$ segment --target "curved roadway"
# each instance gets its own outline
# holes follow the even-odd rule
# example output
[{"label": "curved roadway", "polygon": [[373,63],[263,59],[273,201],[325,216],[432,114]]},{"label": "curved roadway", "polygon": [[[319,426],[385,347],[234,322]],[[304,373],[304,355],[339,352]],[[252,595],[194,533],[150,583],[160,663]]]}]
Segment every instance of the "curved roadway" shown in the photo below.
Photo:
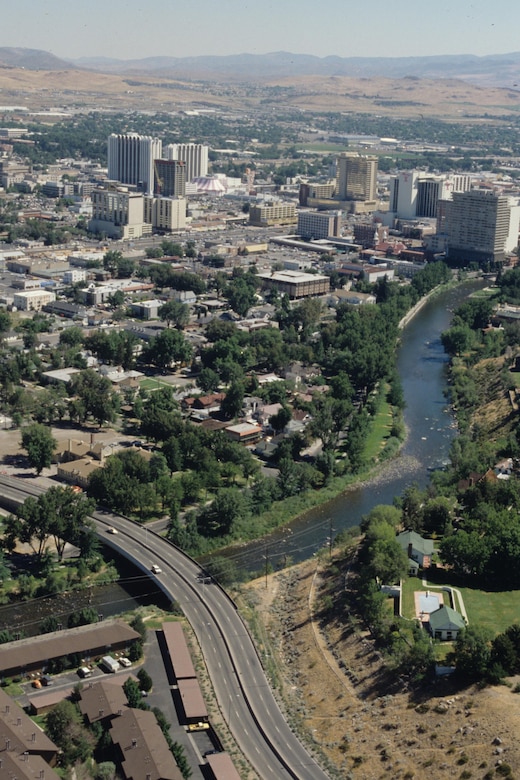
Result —
[{"label": "curved roadway", "polygon": [[[204,577],[204,572],[198,564],[163,538],[141,526],[117,515],[97,511],[92,514],[100,541],[120,552],[154,579],[169,598],[179,604],[197,635],[221,711],[242,751],[263,780],[327,780],[328,776],[308,753],[289,727],[273,695],[251,637],[232,600],[216,583]],[[38,495],[46,489],[21,479],[0,476],[0,502],[19,504],[29,495]],[[160,565],[160,574],[151,574],[152,564]],[[109,526],[118,530],[117,534],[108,533]]]}]

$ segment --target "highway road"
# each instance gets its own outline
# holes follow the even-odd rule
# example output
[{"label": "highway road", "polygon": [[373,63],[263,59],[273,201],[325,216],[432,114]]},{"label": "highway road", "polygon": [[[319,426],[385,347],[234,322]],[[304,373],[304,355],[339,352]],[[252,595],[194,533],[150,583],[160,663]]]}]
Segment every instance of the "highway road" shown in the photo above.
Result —
[{"label": "highway road", "polygon": [[[204,572],[198,564],[157,534],[125,518],[97,510],[92,514],[100,541],[121,553],[153,578],[169,598],[180,606],[194,630],[201,647],[221,712],[242,751],[263,780],[326,780],[328,776],[318,765],[292,732],[279,707],[269,685],[252,639],[232,600],[218,584],[204,576]],[[37,495],[45,490],[30,481],[0,475],[0,503],[11,509],[30,495]],[[150,569],[154,564],[160,567],[161,573],[153,574]],[[108,528],[115,528],[118,533],[109,533]]]}]

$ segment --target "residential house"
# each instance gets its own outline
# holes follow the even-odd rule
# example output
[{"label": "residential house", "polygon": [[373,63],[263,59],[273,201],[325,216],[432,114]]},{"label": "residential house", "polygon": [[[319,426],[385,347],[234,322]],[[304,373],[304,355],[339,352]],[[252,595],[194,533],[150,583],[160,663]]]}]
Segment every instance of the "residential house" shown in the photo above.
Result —
[{"label": "residential house", "polygon": [[413,531],[405,531],[397,535],[397,540],[401,547],[407,554],[408,558],[418,563],[420,567],[427,568],[431,566],[431,562],[434,550],[434,542],[430,539],[425,539],[417,533]]},{"label": "residential house", "polygon": [[126,780],[182,780],[182,775],[175,761],[153,712],[136,709],[127,709],[118,717],[114,718],[110,729],[110,733],[114,747],[114,756],[120,765]]},{"label": "residential house", "polygon": [[463,616],[450,607],[444,605],[429,614],[429,625],[430,631],[433,637],[444,641],[456,640],[459,631],[465,628],[466,625]]},{"label": "residential house", "polygon": [[243,444],[252,444],[258,442],[262,435],[262,428],[257,425],[245,422],[234,425],[231,425],[223,429],[230,440]]}]

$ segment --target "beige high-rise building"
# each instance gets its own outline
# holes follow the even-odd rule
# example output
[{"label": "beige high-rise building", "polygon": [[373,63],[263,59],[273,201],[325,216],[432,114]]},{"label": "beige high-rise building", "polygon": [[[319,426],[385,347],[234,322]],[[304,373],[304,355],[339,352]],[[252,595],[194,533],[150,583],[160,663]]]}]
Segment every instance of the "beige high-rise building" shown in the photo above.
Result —
[{"label": "beige high-rise building", "polygon": [[377,180],[378,160],[377,156],[366,156],[350,152],[344,152],[337,157],[336,189],[335,198],[341,201],[377,201]]},{"label": "beige high-rise building", "polygon": [[516,241],[510,237],[515,236],[518,243],[518,208],[512,209],[508,198],[488,191],[472,190],[467,192],[453,193],[453,200],[442,203],[445,211],[444,227],[447,238],[448,257],[456,261],[473,262],[495,262],[504,259],[506,251],[511,251],[511,247]]},{"label": "beige high-rise building", "polygon": [[92,199],[93,215],[88,227],[89,231],[104,234],[113,238],[138,238],[144,235],[151,234],[151,224],[146,224],[144,218],[144,197],[142,193],[134,192],[124,188],[110,186],[105,188],[96,188],[92,193]]}]

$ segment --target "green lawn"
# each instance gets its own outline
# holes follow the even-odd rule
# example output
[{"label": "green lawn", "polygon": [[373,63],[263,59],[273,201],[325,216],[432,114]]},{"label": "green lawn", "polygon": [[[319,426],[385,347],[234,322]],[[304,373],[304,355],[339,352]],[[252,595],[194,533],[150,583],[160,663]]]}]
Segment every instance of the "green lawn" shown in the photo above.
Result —
[{"label": "green lawn", "polygon": [[143,389],[151,391],[159,389],[161,387],[171,387],[171,384],[165,381],[158,378],[152,378],[146,377],[141,379],[139,385],[140,389]]},{"label": "green lawn", "polygon": [[378,411],[370,423],[370,430],[365,443],[365,459],[368,463],[372,462],[377,458],[384,446],[389,436],[393,421],[391,405],[384,398],[380,400]]},{"label": "green lawn", "polygon": [[467,612],[469,624],[478,624],[489,628],[494,632],[499,633],[504,631],[507,627],[516,622],[520,622],[520,591],[485,592],[481,590],[466,588],[458,588],[461,592]]},{"label": "green lawn", "polygon": [[[468,617],[469,625],[477,625],[489,628],[495,634],[501,633],[515,622],[520,622],[520,591],[489,592],[472,588],[458,587],[463,599]],[[438,590],[433,583],[423,586],[421,577],[407,577],[402,582],[402,596],[401,613],[404,618],[410,619],[415,617],[414,592],[421,590],[426,590],[431,585],[434,592]],[[443,650],[437,658],[441,660],[449,648],[447,643],[441,643]],[[455,602],[453,606],[456,610],[460,611],[457,594],[454,594]],[[449,594],[444,593],[444,604],[450,605]]]}]

